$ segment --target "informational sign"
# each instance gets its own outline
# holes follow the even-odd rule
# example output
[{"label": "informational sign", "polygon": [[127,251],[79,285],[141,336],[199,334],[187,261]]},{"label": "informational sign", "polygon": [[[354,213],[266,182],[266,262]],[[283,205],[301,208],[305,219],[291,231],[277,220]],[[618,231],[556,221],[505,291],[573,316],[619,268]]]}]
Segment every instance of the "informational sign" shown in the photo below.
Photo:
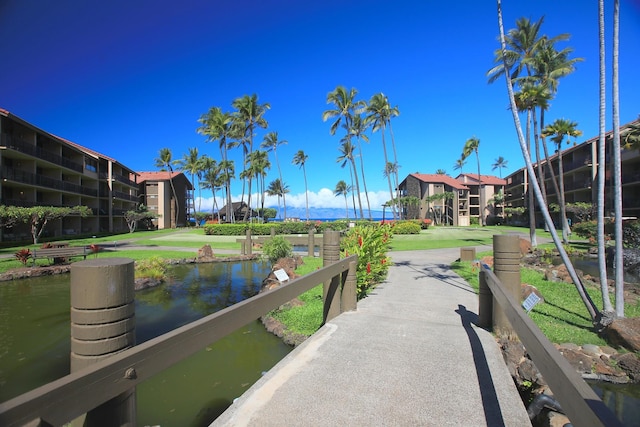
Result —
[{"label": "informational sign", "polygon": [[274,270],[274,274],[279,282],[281,282],[281,283],[289,280],[289,276],[287,274],[284,269],[277,269],[279,270]]},{"label": "informational sign", "polygon": [[523,301],[522,305],[524,309],[528,312],[542,299],[534,293],[532,293]]}]

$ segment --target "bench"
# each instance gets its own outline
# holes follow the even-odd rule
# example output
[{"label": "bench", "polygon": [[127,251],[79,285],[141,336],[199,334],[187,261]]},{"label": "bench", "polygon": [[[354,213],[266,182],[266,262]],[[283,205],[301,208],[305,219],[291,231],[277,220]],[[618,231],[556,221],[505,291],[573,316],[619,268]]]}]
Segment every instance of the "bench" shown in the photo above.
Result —
[{"label": "bench", "polygon": [[85,260],[87,256],[91,252],[84,246],[78,246],[74,247],[69,247],[47,248],[33,249],[32,254],[33,262],[34,266],[37,258],[46,258],[53,259],[53,263],[59,263],[64,262],[67,258],[77,256],[83,256]]}]

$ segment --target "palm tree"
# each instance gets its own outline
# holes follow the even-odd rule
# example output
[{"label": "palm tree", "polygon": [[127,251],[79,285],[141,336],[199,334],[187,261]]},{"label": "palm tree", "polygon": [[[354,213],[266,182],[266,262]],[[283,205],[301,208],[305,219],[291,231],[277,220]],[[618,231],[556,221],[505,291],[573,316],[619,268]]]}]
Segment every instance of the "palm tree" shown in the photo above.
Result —
[{"label": "palm tree", "polygon": [[[358,154],[361,172],[364,191],[367,204],[369,219],[372,220],[370,201],[366,182],[363,157],[361,139],[368,143],[369,139],[365,133],[368,127],[366,124],[364,119],[361,114],[357,113],[352,117],[352,121],[349,133],[356,137],[358,150]],[[367,105],[363,102],[362,102],[363,107]]]},{"label": "palm tree", "polygon": [[[267,170],[271,167],[271,163],[269,161],[267,151],[257,150],[251,154],[249,161],[250,165],[249,170],[253,177],[255,177],[260,193],[260,205],[262,209],[261,212],[264,212],[264,201],[266,188],[265,183],[265,178],[267,174]],[[285,204],[285,210],[284,219],[286,219],[286,201]]]},{"label": "palm tree", "polygon": [[[190,181],[193,188],[195,189],[197,186],[195,179],[199,172],[201,167],[199,154],[197,148],[193,147],[194,148],[188,148],[188,153],[184,154],[183,155],[182,159],[175,160],[174,164],[179,167],[179,169],[186,173],[190,174]],[[193,209],[193,217],[195,220],[196,214],[195,198],[191,196],[191,207],[189,207]],[[196,221],[196,225],[198,225],[197,220]]]},{"label": "palm tree", "polygon": [[[198,133],[207,136],[207,142],[212,142],[219,141],[219,147],[221,155],[221,160],[220,164],[227,167],[233,164],[228,161],[228,139],[230,139],[232,134],[232,129],[231,125],[232,119],[232,114],[223,112],[219,107],[211,107],[209,111],[201,116],[198,120],[202,125],[197,130]],[[226,205],[226,219],[231,222],[235,221],[232,205],[231,188],[231,179],[235,173],[225,169],[221,175],[227,179],[224,183],[225,187]]]},{"label": "palm tree", "polygon": [[640,123],[634,123],[636,124],[631,124],[622,131],[624,132],[623,139],[624,143],[623,148],[629,150],[640,150]]},{"label": "palm tree", "polygon": [[466,163],[466,160],[462,157],[458,159],[457,158],[456,162],[453,167],[455,171],[456,170],[460,170],[460,173],[463,173],[463,168]]},{"label": "palm tree", "polygon": [[177,228],[177,220],[179,207],[176,192],[173,181],[173,170],[172,163],[173,163],[171,150],[168,148],[163,148],[159,150],[159,156],[155,160],[155,165],[162,171],[167,171],[168,173],[169,180],[173,195],[173,210],[171,213],[171,228]]},{"label": "palm tree", "polygon": [[292,162],[294,165],[298,165],[301,169],[302,168],[305,186],[306,211],[306,220],[309,221],[309,211],[308,188],[307,183],[306,170],[305,165],[308,159],[308,157],[303,150],[299,150],[295,155]]},{"label": "palm tree", "polygon": [[[327,121],[328,119],[335,118],[330,127],[330,134],[333,136],[340,125],[346,130],[346,136],[341,139],[341,144],[346,138],[350,143],[353,119],[355,115],[360,113],[360,110],[364,108],[364,103],[355,99],[358,92],[354,87],[348,90],[343,86],[338,85],[335,90],[327,94],[327,104],[333,104],[335,108],[323,112],[322,117],[323,121]],[[360,213],[360,218],[364,217],[361,198],[360,189],[356,184],[356,191],[358,198]],[[358,181],[356,174],[356,183]]]},{"label": "palm tree", "polygon": [[344,196],[345,201],[346,215],[346,219],[349,219],[349,215],[348,211],[349,211],[347,195],[351,190],[351,186],[348,186],[346,182],[344,180],[340,180],[336,185],[336,186],[334,190],[334,195],[336,196],[340,196],[340,195]]},{"label": "palm tree", "polygon": [[212,210],[212,217],[217,208],[216,191],[221,183],[220,166],[216,160],[204,154],[201,158],[201,162],[202,180],[200,184],[201,188],[212,190],[213,201]]},{"label": "palm tree", "polygon": [[282,197],[289,192],[289,187],[278,179],[276,179],[269,184],[266,191],[268,195],[273,196],[278,196],[278,212],[280,212],[280,197]]},{"label": "palm tree", "polygon": [[479,221],[481,226],[485,226],[484,213],[484,198],[481,175],[480,172],[480,164],[478,151],[480,142],[479,138],[473,137],[468,139],[463,147],[462,158],[466,159],[471,153],[475,153],[477,161],[478,178],[479,194],[479,205],[480,203]]},{"label": "palm tree", "polygon": [[[545,220],[549,225],[550,233],[562,260],[567,268],[569,274],[592,320],[594,320],[599,317],[599,311],[591,298],[586,292],[584,285],[580,280],[572,264],[564,247],[558,237],[558,234],[552,221],[547,207],[544,202],[540,188],[536,180],[532,180],[533,189]],[[518,136],[518,140],[528,172],[532,176],[534,176],[533,166],[526,145],[517,111],[512,82],[508,65],[507,51],[502,16],[501,0],[497,0],[498,19],[502,57],[504,68],[505,80],[515,128]]]},{"label": "palm tree", "polygon": [[[279,176],[281,182],[283,182],[281,171],[277,155],[277,146],[289,143],[285,140],[278,140],[278,134],[275,130],[266,134],[260,148],[265,148],[268,152],[273,151]],[[286,208],[286,200],[283,199],[284,209],[284,219],[288,218],[287,217]]]},{"label": "palm tree", "polygon": [[508,160],[505,160],[504,157],[500,156],[498,158],[494,160],[494,162],[492,166],[492,170],[494,170],[498,169],[500,178],[502,178],[501,170],[507,168],[508,166]]},{"label": "palm tree", "polygon": [[436,174],[441,175],[447,175],[446,170],[442,169],[437,169],[435,172]]},{"label": "palm tree", "polygon": [[[353,167],[349,169],[352,184],[351,187],[353,190],[354,186],[353,184],[355,176],[355,188],[357,193],[359,186],[358,175],[357,175],[354,155],[355,147],[351,142],[349,137],[342,138],[342,145],[338,148],[341,154],[336,160],[336,162],[341,163],[341,167],[344,168],[348,163]],[[354,207],[354,216],[357,216],[355,210],[355,196],[353,191],[351,191]]]},{"label": "palm tree", "polygon": [[[249,157],[253,151],[253,146],[254,134],[256,127],[266,129],[269,123],[264,119],[264,115],[270,107],[270,103],[259,104],[257,94],[250,95],[252,96],[247,95],[237,98],[232,102],[232,106],[237,110],[234,114],[235,123],[241,140],[248,144],[248,150],[246,150],[245,167]],[[248,201],[247,206],[251,207],[251,188],[252,180],[251,174],[247,174],[248,186]],[[251,210],[247,209],[245,213],[244,220],[246,221]]]},{"label": "palm tree", "polygon": [[[381,130],[385,169],[386,171],[389,161],[386,148],[385,135],[385,131],[391,117],[394,113],[391,111],[388,100],[384,94],[380,93],[372,96],[366,108],[367,115],[365,119],[365,123],[372,126],[372,131],[375,132]],[[397,200],[394,194],[391,177],[391,175],[387,175],[390,198],[392,200]],[[397,206],[393,203],[391,206],[394,220],[398,219],[398,215],[396,211]]]},{"label": "palm tree", "polygon": [[576,129],[578,123],[563,119],[558,119],[553,123],[545,127],[543,131],[543,135],[548,136],[556,143],[558,152],[558,165],[559,185],[560,193],[558,194],[559,200],[560,210],[562,225],[562,233],[563,241],[566,245],[568,241],[569,226],[566,217],[566,210],[564,188],[562,149],[562,143],[566,135],[568,139],[567,143],[571,137],[576,137],[582,135],[582,131]]}]

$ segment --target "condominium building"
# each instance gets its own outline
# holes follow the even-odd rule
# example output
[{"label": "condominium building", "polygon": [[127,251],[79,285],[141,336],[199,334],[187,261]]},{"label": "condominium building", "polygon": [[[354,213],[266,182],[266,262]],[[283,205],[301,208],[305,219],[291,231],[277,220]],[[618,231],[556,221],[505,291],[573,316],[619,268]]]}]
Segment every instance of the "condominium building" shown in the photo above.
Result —
[{"label": "condominium building", "polygon": [[[0,109],[0,204],[10,206],[40,206],[71,207],[81,205],[89,207],[93,214],[83,218],[74,214],[48,223],[42,237],[54,237],[70,235],[88,235],[99,232],[116,232],[128,230],[123,216],[124,212],[136,208],[138,201],[138,185],[135,172],[114,159],[87,148],[44,131],[5,110]],[[30,231],[26,224],[18,224],[11,228],[0,229],[0,240],[5,241],[29,241]]]},{"label": "condominium building", "polygon": [[[562,156],[562,164],[565,200],[566,204],[581,202],[595,204],[597,200],[598,166],[598,135],[579,144],[575,144],[563,150],[561,156],[555,150],[548,163],[544,160],[534,164],[534,171],[539,182],[541,173],[545,174],[543,178],[544,185],[540,188],[545,192],[548,205],[560,203],[553,176],[559,184],[559,161]],[[623,149],[621,153],[623,217],[640,217],[640,151]],[[529,208],[528,193],[532,188],[530,177],[526,168],[522,168],[506,177],[505,203],[508,212],[514,210],[508,208]],[[613,216],[613,183],[611,162],[612,156],[612,130],[606,133],[605,178],[605,216]],[[525,224],[528,220],[524,214],[510,214],[510,222]],[[630,125],[639,124],[639,119],[621,126],[620,131],[622,136]],[[538,215],[538,226],[543,226],[542,218]],[[536,211],[540,210],[536,202]]]},{"label": "condominium building", "polygon": [[494,223],[500,220],[502,214],[500,202],[495,200],[495,195],[503,191],[505,180],[494,176],[486,175],[481,175],[479,180],[477,174],[460,174],[456,178],[443,174],[428,174],[414,173],[406,177],[399,185],[399,189],[401,197],[415,197],[420,201],[416,204],[409,203],[404,207],[403,218],[414,219],[430,219],[437,224],[442,224],[458,226],[469,226],[474,218],[478,219],[481,211],[480,196],[482,191],[484,206],[484,217],[490,223]]},{"label": "condominium building", "polygon": [[189,205],[192,200],[192,194],[193,186],[183,172],[155,171],[152,172],[139,172],[138,177],[140,196],[141,201],[156,217],[153,221],[154,225],[159,229],[180,227],[185,226],[188,220]]}]

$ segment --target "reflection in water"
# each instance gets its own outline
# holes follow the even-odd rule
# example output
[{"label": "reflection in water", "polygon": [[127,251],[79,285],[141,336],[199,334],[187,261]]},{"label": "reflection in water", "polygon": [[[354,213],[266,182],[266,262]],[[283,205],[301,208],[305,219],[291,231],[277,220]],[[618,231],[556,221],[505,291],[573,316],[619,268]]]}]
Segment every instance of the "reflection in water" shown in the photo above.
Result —
[{"label": "reflection in water", "polygon": [[[266,332],[260,322],[254,321],[232,334],[141,384],[137,387],[138,425],[192,426],[207,425],[238,396],[291,350],[277,338]],[[29,279],[0,284],[0,401],[5,401],[69,373],[69,275]],[[141,343],[254,295],[259,291],[262,279],[269,273],[268,265],[259,262],[217,263],[177,266],[171,269],[171,278],[165,285],[136,292],[136,343]]]}]

